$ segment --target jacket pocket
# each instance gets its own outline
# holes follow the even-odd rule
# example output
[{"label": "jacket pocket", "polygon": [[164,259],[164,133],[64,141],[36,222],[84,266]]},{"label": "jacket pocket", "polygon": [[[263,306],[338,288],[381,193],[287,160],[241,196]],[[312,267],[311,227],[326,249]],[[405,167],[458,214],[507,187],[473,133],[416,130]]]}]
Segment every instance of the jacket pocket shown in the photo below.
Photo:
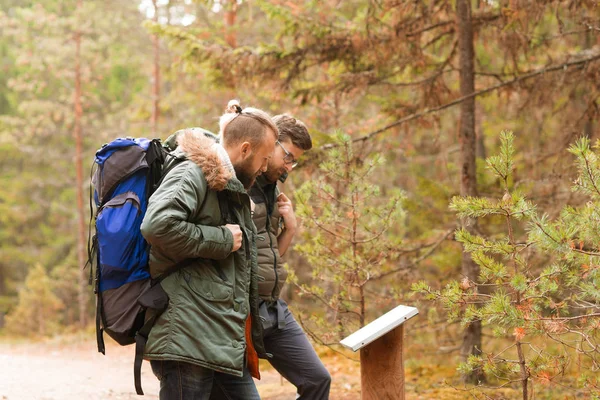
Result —
[{"label": "jacket pocket", "polygon": [[222,269],[217,260],[210,260],[211,264],[213,267],[217,275],[219,276],[220,280],[224,281],[226,285],[228,282],[227,278],[226,276]]},{"label": "jacket pocket", "polygon": [[[222,302],[230,300],[232,298],[233,288],[224,281],[219,282],[206,276],[195,268],[188,270],[182,270],[183,277],[188,284],[191,291],[197,295],[207,300],[212,301]],[[205,264],[200,268],[211,268],[211,266]]]}]

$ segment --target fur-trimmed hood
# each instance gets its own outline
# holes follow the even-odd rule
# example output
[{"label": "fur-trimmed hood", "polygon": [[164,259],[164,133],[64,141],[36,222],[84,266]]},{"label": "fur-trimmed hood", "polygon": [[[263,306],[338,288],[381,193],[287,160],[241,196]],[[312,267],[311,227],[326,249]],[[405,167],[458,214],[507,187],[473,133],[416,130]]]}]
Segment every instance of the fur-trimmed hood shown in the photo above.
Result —
[{"label": "fur-trimmed hood", "polygon": [[193,162],[201,168],[208,184],[209,188],[216,191],[223,191],[234,174],[228,165],[224,162],[219,154],[217,146],[221,146],[217,136],[208,131],[201,128],[188,128],[177,131],[165,141],[165,147],[177,155],[183,155],[189,160]]}]

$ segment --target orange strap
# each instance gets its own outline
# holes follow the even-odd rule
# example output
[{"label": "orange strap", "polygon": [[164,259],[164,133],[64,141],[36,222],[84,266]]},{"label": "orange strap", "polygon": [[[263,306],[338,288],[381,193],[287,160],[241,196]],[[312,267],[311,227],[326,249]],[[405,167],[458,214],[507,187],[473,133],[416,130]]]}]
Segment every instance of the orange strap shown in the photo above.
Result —
[{"label": "orange strap", "polygon": [[257,353],[253,345],[251,331],[252,333],[252,329],[251,317],[250,314],[246,322],[245,332],[246,342],[246,355],[247,365],[251,376],[257,379],[260,379],[259,365],[259,361]]}]

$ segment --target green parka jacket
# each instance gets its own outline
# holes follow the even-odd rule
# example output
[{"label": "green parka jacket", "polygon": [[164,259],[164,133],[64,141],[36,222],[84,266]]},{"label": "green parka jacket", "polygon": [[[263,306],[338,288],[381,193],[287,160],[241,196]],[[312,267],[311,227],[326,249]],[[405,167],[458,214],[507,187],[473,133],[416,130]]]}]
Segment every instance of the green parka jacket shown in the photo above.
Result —
[{"label": "green parka jacket", "polygon": [[[232,176],[231,170],[222,160],[217,150],[217,137],[197,127],[176,132],[165,144],[173,150],[172,155],[187,158],[170,171],[151,198],[141,228],[142,234],[151,245],[150,270],[152,277],[156,278],[186,260],[194,260],[169,275],[160,283],[170,298],[168,308],[157,320],[150,333],[145,349],[144,358],[150,360],[174,360],[188,362],[218,371],[242,376],[246,351],[245,326],[249,311],[252,316],[252,335],[255,348],[261,358],[266,356],[262,339],[262,328],[258,311],[257,268],[255,240],[256,230],[251,218],[249,197],[241,182]],[[225,226],[217,194],[221,190],[226,196],[230,213],[243,232],[242,248],[232,254],[233,236]],[[168,159],[165,168],[173,161]]]}]

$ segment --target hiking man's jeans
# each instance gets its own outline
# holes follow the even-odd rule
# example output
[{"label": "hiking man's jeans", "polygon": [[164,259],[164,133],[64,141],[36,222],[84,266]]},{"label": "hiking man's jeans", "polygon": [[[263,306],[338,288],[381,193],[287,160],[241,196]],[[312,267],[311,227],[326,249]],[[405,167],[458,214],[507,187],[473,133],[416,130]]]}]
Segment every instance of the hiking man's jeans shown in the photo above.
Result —
[{"label": "hiking man's jeans", "polygon": [[268,360],[277,371],[297,388],[298,399],[307,400],[327,400],[329,396],[331,377],[308,340],[306,335],[289,310],[287,304],[280,298],[277,303],[261,304],[261,316],[267,320],[263,322],[265,350],[274,356]]},{"label": "hiking man's jeans", "polygon": [[153,372],[160,381],[160,387],[159,400],[260,400],[255,384],[247,369],[244,369],[244,374],[242,378],[195,365],[190,363],[175,361],[150,360]]}]

